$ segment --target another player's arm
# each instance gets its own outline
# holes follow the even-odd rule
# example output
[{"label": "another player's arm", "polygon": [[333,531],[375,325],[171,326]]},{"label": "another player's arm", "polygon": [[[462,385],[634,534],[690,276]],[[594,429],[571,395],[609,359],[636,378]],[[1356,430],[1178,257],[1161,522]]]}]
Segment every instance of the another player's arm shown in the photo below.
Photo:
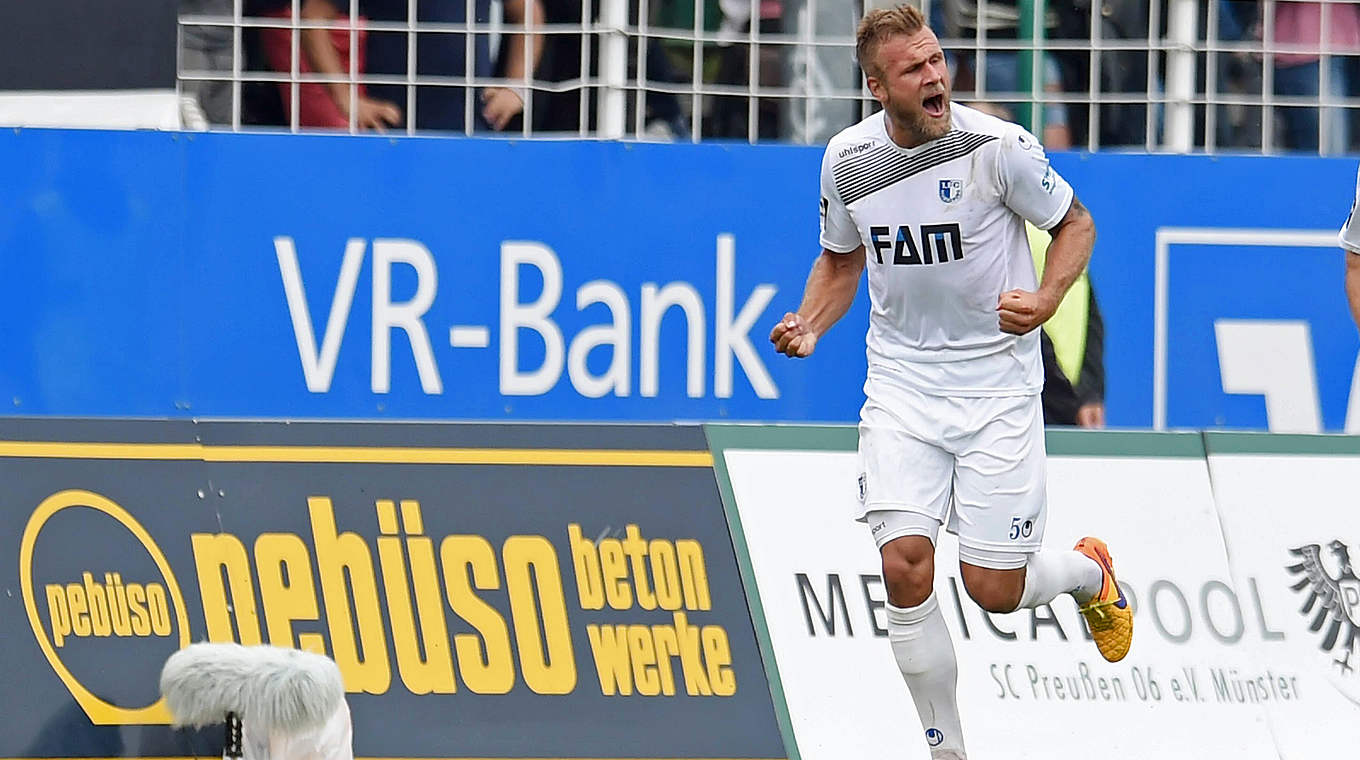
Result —
[{"label": "another player's arm", "polygon": [[1025,334],[1038,327],[1053,315],[1067,292],[1089,262],[1096,235],[1095,225],[1090,213],[1077,197],[1073,196],[1070,207],[1062,219],[1050,230],[1052,241],[1047,252],[1043,276],[1037,292],[1013,291],[1003,294],[998,305],[1002,331],[1015,334]]},{"label": "another player's arm", "polygon": [[1355,323],[1360,327],[1360,253],[1352,251],[1347,251],[1346,258],[1346,264],[1345,287],[1351,312]]},{"label": "another player's arm", "polygon": [[1356,198],[1339,233],[1339,243],[1345,254],[1346,263],[1345,288],[1353,320],[1360,328],[1360,227],[1355,224],[1357,220],[1356,212],[1360,205],[1360,171],[1357,171]]},{"label": "another player's arm", "polygon": [[771,332],[770,339],[778,351],[794,358],[807,357],[813,352],[817,339],[847,312],[857,293],[859,280],[865,267],[865,249],[863,245],[847,253],[840,253],[825,249],[814,263],[806,285],[803,300],[796,312],[786,313]]}]

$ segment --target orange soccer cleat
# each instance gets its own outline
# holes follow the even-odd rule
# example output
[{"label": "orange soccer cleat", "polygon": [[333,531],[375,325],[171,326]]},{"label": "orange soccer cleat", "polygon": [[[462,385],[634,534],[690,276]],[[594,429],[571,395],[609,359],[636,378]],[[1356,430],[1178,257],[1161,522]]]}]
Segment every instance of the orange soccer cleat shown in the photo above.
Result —
[{"label": "orange soccer cleat", "polygon": [[1098,563],[1102,567],[1103,580],[1100,592],[1086,604],[1079,607],[1100,653],[1108,662],[1117,662],[1124,658],[1130,648],[1133,629],[1132,610],[1127,599],[1117,584],[1108,548],[1104,542],[1094,537],[1084,537],[1073,548]]}]

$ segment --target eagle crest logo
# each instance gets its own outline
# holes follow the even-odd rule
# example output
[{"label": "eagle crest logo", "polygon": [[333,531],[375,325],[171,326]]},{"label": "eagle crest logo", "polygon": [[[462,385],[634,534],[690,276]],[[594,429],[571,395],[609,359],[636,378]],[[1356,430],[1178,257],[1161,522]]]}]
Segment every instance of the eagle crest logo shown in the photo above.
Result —
[{"label": "eagle crest logo", "polygon": [[1330,572],[1323,558],[1323,547],[1316,543],[1290,549],[1290,554],[1299,558],[1299,563],[1285,567],[1298,580],[1289,588],[1304,595],[1305,601],[1300,613],[1306,616],[1313,615],[1308,630],[1323,635],[1318,647],[1333,656],[1333,662],[1345,675],[1355,670],[1350,660],[1360,644],[1360,579],[1355,574],[1347,545],[1339,540],[1332,540],[1326,547],[1335,558],[1336,574]]}]

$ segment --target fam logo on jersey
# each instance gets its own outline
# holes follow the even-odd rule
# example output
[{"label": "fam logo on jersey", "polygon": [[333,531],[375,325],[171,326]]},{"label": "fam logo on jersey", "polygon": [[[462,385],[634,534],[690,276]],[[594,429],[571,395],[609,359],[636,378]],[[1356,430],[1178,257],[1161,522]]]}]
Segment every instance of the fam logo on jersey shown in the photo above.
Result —
[{"label": "fam logo on jersey", "polygon": [[[1323,554],[1323,547],[1318,544],[1308,544],[1289,551],[1301,560],[1285,569],[1298,580],[1289,588],[1304,595],[1305,601],[1299,613],[1310,620],[1309,630],[1321,636],[1319,647],[1331,661],[1330,681],[1351,701],[1360,704],[1360,677],[1356,676],[1352,658],[1360,648],[1360,579],[1355,575],[1347,544],[1333,539],[1326,547],[1333,558],[1330,562]],[[1335,566],[1335,571],[1329,569],[1329,565]]]},{"label": "fam logo on jersey", "polygon": [[939,197],[945,203],[952,203],[958,200],[962,196],[963,188],[963,184],[962,180],[956,179],[941,179],[939,182]]}]

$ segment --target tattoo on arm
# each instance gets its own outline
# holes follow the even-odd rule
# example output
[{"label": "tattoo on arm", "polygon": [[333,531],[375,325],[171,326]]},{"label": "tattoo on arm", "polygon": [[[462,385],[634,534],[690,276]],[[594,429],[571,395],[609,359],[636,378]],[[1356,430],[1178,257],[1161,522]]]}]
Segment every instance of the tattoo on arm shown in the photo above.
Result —
[{"label": "tattoo on arm", "polygon": [[1090,219],[1091,215],[1089,211],[1082,203],[1079,198],[1074,195],[1069,209],[1062,219],[1049,232],[1055,235],[1061,228],[1069,223],[1085,218]]}]

